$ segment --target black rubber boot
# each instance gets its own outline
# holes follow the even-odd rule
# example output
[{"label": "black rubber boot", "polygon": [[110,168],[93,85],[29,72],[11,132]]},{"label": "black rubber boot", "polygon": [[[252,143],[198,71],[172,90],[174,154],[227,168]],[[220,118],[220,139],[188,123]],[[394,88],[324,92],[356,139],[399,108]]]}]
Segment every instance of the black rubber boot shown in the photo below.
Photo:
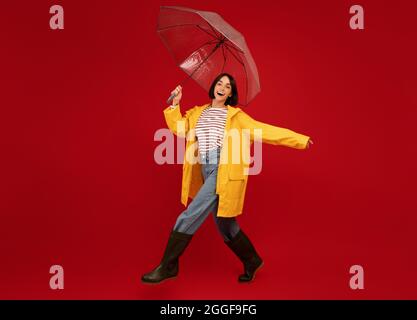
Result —
[{"label": "black rubber boot", "polygon": [[248,282],[252,281],[255,277],[256,272],[263,266],[263,261],[257,253],[254,247],[244,232],[241,229],[236,236],[231,240],[225,242],[228,246],[236,255],[242,262],[244,267],[244,273],[238,277],[238,282]]},{"label": "black rubber boot", "polygon": [[167,279],[174,278],[177,276],[179,269],[179,258],[189,244],[191,239],[193,235],[186,234],[180,232],[172,231],[169,238],[163,257],[159,265],[155,269],[148,273],[143,275],[141,279],[143,283],[157,284]]}]

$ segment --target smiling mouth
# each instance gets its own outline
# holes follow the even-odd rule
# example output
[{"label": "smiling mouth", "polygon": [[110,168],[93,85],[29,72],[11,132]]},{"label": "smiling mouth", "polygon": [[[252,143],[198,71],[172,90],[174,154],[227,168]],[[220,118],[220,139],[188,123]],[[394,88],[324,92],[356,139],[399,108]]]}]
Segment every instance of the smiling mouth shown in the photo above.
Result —
[{"label": "smiling mouth", "polygon": [[220,96],[224,96],[224,94],[222,93],[218,92],[216,93]]}]

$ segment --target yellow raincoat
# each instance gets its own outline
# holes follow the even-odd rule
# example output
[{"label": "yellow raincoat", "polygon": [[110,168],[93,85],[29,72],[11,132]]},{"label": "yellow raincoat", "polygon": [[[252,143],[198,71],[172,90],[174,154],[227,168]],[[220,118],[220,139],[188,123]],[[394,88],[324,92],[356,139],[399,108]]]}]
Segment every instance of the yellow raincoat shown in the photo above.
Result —
[{"label": "yellow raincoat", "polygon": [[[219,200],[217,216],[222,217],[235,217],[242,213],[246,188],[247,184],[250,152],[250,145],[255,139],[266,143],[285,146],[300,149],[306,149],[309,137],[290,130],[263,123],[255,120],[238,107],[227,106],[228,110],[225,128],[225,132],[218,170],[216,192],[219,196]],[[200,115],[209,104],[193,107],[182,116],[179,106],[172,109],[168,106],[163,111],[168,128],[175,134],[186,139],[186,149],[184,157],[182,183],[181,201],[186,207],[189,197],[193,200],[203,183],[203,178],[201,170],[201,164],[198,157],[198,141],[195,134],[195,126]]]}]

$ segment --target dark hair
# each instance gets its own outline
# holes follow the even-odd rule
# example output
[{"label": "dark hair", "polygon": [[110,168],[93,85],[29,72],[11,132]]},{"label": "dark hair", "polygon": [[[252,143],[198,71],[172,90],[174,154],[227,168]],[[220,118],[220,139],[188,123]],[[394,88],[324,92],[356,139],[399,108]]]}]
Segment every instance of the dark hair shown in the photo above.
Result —
[{"label": "dark hair", "polygon": [[209,91],[209,96],[211,99],[215,99],[214,90],[217,83],[223,76],[227,76],[229,79],[231,86],[231,92],[232,96],[227,98],[225,102],[225,105],[229,105],[234,106],[238,104],[238,95],[236,82],[235,80],[230,74],[226,73],[222,73],[216,77],[212,83],[210,88]]}]

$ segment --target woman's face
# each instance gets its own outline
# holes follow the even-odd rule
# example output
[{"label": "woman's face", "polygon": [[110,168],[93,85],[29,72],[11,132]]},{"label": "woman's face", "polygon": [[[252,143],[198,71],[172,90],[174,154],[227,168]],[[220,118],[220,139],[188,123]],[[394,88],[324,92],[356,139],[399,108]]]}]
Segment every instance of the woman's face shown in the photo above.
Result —
[{"label": "woman's face", "polygon": [[228,98],[232,96],[232,89],[229,78],[227,76],[223,76],[216,84],[214,89],[214,93],[215,99],[219,102],[224,103],[227,99]]}]

